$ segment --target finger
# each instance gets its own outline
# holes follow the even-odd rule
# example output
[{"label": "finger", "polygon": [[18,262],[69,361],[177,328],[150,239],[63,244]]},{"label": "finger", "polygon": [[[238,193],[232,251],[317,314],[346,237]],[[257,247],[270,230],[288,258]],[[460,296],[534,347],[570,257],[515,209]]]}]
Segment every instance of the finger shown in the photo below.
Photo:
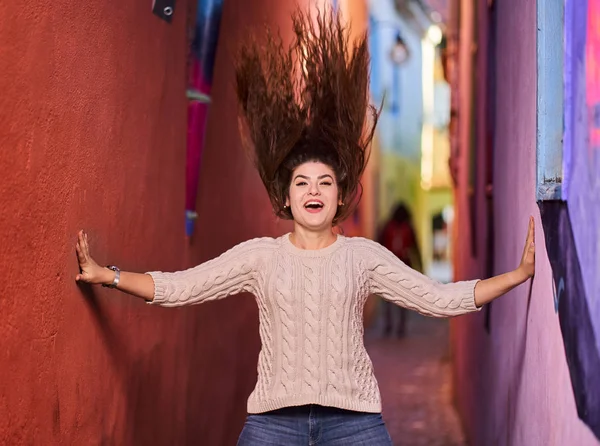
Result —
[{"label": "finger", "polygon": [[82,249],[78,242],[78,244],[75,245],[78,261],[81,264],[85,262],[85,257],[83,254]]},{"label": "finger", "polygon": [[526,242],[526,246],[530,246],[529,245],[533,240],[533,224],[531,218],[528,227]]},{"label": "finger", "polygon": [[83,234],[79,239],[77,246],[81,255],[81,259],[85,261],[88,257],[85,247],[85,243],[84,241]]},{"label": "finger", "polygon": [[84,233],[83,244],[83,249],[85,253],[86,257],[88,257],[90,256],[89,251],[89,246],[88,242],[87,235],[88,234]]},{"label": "finger", "polygon": [[82,229],[78,237],[78,244],[81,252],[83,256],[83,258],[87,258],[87,255],[85,247],[85,235],[83,231]]}]

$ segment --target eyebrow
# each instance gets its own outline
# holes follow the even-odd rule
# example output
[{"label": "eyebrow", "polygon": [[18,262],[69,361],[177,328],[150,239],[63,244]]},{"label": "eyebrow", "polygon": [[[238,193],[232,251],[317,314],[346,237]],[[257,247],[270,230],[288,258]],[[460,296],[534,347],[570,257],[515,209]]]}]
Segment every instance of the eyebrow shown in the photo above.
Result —
[{"label": "eyebrow", "polygon": [[[333,181],[333,177],[331,175],[327,174],[324,174],[317,177],[318,180],[328,177],[332,179]],[[310,178],[310,177],[303,175],[299,174],[294,178],[294,182],[297,178],[301,178],[309,180]]]}]

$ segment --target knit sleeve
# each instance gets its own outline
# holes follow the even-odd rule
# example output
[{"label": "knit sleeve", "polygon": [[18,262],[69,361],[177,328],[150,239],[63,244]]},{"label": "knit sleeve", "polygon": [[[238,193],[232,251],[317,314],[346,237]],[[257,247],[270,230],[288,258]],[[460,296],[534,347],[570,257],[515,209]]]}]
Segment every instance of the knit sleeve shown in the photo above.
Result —
[{"label": "knit sleeve", "polygon": [[383,246],[371,241],[366,241],[362,250],[371,293],[380,295],[381,297],[398,305],[418,312],[426,316],[441,317],[450,317],[480,310],[476,305],[474,291],[477,280],[459,282],[443,284],[431,279],[409,267]]},{"label": "knit sleeve", "polygon": [[198,304],[223,298],[232,295],[244,292],[249,292],[255,294],[258,286],[258,270],[263,260],[266,247],[263,239],[255,239],[237,245],[216,258],[184,271],[168,273],[164,272],[147,272],[154,280],[154,297],[150,304],[172,307]]}]

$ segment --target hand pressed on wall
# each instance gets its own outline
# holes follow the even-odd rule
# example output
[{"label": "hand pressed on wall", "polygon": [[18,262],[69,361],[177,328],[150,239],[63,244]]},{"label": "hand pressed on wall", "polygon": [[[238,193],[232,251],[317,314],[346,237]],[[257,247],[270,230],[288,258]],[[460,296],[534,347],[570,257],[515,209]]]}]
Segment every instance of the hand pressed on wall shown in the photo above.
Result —
[{"label": "hand pressed on wall", "polygon": [[76,250],[80,269],[80,273],[76,276],[75,280],[78,282],[82,282],[92,284],[99,284],[109,282],[111,281],[110,276],[115,274],[112,271],[97,264],[91,256],[89,250],[88,238],[86,233],[82,230],[78,234],[78,240],[76,246]]},{"label": "hand pressed on wall", "polygon": [[533,277],[535,273],[535,227],[534,218],[530,217],[529,223],[528,232],[522,257],[521,262],[519,268],[524,275],[529,278]]},{"label": "hand pressed on wall", "polygon": [[155,285],[151,276],[147,274],[128,272],[118,270],[114,271],[108,267],[101,267],[90,255],[88,239],[87,235],[81,230],[78,234],[78,240],[76,246],[76,250],[79,264],[80,272],[75,278],[77,282],[82,282],[90,284],[102,284],[135,296],[140,297],[147,301],[152,301],[154,298]]},{"label": "hand pressed on wall", "polygon": [[475,302],[478,307],[490,302],[504,294],[533,277],[535,273],[535,236],[534,219],[530,216],[528,231],[525,245],[521,261],[519,265],[515,270],[486,279],[480,281],[476,284],[475,291]]}]

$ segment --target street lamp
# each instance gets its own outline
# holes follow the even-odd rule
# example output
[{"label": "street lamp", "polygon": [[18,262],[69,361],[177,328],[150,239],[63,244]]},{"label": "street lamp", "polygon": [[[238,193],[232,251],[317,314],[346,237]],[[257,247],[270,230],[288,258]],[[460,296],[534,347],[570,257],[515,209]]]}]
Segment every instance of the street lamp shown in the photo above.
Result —
[{"label": "street lamp", "polygon": [[[372,45],[376,48],[380,46],[380,37],[379,30],[382,28],[387,28],[395,31],[395,38],[391,47],[388,53],[389,61],[392,65],[392,95],[390,107],[393,115],[398,116],[400,108],[398,99],[400,87],[400,66],[404,64],[410,57],[410,51],[404,39],[400,28],[400,24],[395,22],[378,20],[371,15],[370,21]],[[378,51],[375,49],[372,53],[372,64],[373,68],[372,73],[372,78],[374,78],[374,90],[378,91],[380,87],[378,82],[379,64],[377,55]]]},{"label": "street lamp", "polygon": [[392,48],[390,52],[390,59],[394,65],[400,65],[404,63],[408,59],[409,55],[409,51],[407,46],[402,37],[401,33],[398,31],[396,35],[395,43]]},{"label": "street lamp", "polygon": [[396,35],[394,43],[389,53],[389,58],[394,65],[401,65],[407,60],[410,54],[407,46],[402,36],[399,23],[378,20],[371,16],[370,19],[370,24],[374,34],[379,28],[388,28],[396,31]]}]

